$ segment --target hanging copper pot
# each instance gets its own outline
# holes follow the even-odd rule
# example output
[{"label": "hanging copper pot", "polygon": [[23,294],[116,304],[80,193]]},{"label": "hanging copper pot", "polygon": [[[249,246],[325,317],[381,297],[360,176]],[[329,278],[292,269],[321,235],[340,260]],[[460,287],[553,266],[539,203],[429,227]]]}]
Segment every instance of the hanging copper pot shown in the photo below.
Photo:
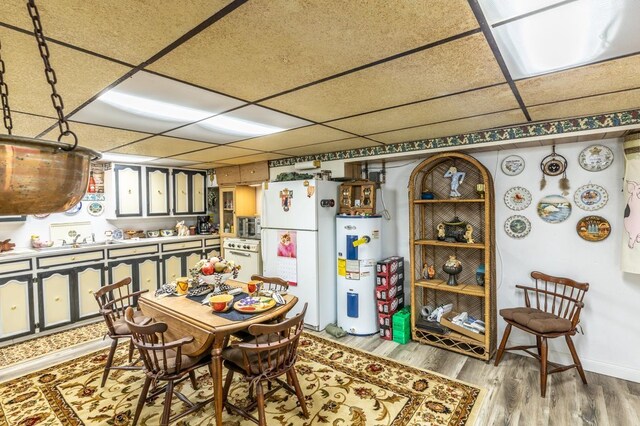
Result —
[{"label": "hanging copper pot", "polygon": [[0,215],[40,214],[64,211],[81,201],[87,188],[89,177],[91,160],[99,158],[100,154],[90,149],[78,147],[71,151],[63,150],[69,146],[63,143],[16,136],[0,135]]}]

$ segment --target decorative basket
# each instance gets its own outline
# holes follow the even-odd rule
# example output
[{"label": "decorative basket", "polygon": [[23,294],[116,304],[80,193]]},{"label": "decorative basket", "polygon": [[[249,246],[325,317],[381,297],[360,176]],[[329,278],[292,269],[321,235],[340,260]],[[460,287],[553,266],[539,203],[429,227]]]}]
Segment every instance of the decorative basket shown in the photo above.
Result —
[{"label": "decorative basket", "polygon": [[218,286],[222,284],[234,275],[233,273],[215,273],[211,275],[200,275],[200,277],[204,283],[211,285],[215,285]]}]

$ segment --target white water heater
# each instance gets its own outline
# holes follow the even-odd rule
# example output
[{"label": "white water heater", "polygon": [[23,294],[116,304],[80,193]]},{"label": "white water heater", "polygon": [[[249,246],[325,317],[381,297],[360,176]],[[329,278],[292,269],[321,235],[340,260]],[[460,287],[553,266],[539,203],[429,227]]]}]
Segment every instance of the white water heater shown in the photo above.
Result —
[{"label": "white water heater", "polygon": [[359,335],[370,335],[378,332],[377,306],[375,297],[376,275],[376,263],[382,257],[381,230],[382,221],[380,216],[356,216],[338,215],[336,219],[337,271],[337,311],[338,325],[350,334]]}]

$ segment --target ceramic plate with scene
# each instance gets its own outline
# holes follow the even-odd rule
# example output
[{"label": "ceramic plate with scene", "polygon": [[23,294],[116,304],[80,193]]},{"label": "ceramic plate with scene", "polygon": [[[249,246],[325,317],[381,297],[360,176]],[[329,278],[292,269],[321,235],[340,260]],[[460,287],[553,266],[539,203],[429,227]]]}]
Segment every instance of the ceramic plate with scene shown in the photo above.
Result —
[{"label": "ceramic plate with scene", "polygon": [[563,222],[571,215],[571,202],[561,195],[549,195],[542,198],[539,202],[537,208],[537,212],[541,219],[546,222],[554,224]]}]

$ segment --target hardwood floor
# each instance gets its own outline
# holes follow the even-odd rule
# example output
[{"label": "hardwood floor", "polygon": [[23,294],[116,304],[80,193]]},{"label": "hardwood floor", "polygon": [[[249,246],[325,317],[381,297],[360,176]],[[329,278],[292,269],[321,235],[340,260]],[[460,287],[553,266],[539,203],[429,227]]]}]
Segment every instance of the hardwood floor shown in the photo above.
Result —
[{"label": "hardwood floor", "polygon": [[[539,391],[539,368],[537,360],[507,352],[499,366],[444,350],[412,342],[403,345],[380,339],[376,335],[368,337],[347,336],[336,340],[340,343],[476,385],[484,387],[488,391],[475,425],[518,425],[522,426],[539,425],[586,425],[631,426],[640,425],[640,384],[593,373],[586,372],[589,385],[584,386],[575,370],[565,372],[550,376],[548,381],[547,398],[541,398]],[[106,346],[108,342],[98,341],[0,370],[0,381],[4,381],[81,355]],[[329,339],[335,339],[324,332],[313,333]]]}]

